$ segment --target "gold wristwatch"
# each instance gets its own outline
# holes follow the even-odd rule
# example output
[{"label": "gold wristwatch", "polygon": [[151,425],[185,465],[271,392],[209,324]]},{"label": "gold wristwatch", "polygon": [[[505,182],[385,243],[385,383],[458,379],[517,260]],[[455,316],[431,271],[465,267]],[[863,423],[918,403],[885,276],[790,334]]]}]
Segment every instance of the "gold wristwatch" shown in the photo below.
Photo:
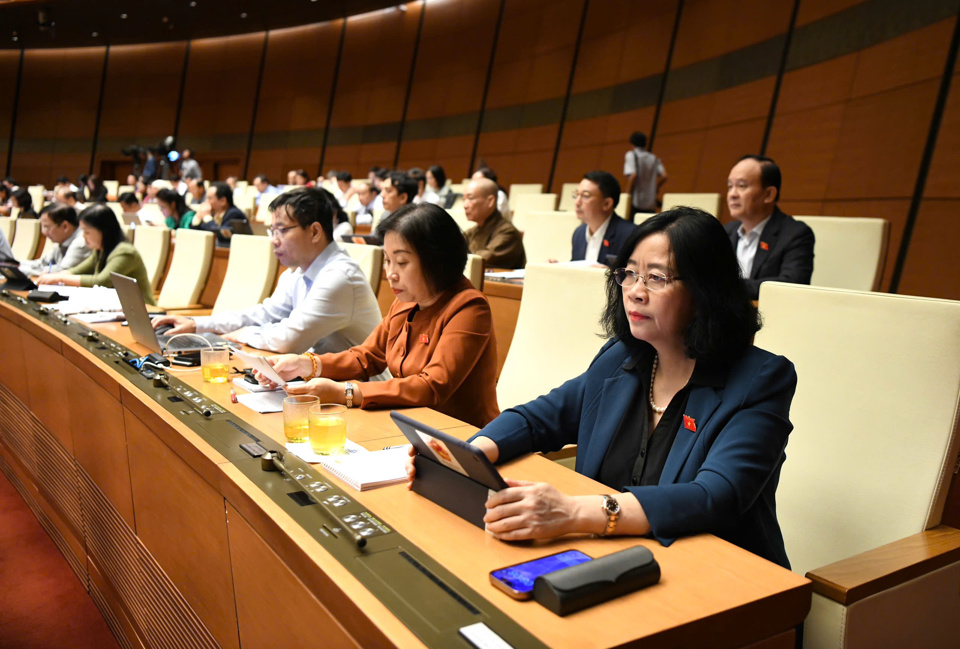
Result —
[{"label": "gold wristwatch", "polygon": [[615,530],[620,514],[620,506],[618,502],[613,496],[607,495],[602,495],[603,500],[602,507],[604,512],[607,517],[607,524],[602,536],[610,535]]},{"label": "gold wristwatch", "polygon": [[345,383],[345,400],[347,408],[352,408],[353,404],[354,394],[356,387],[354,383],[349,383]]}]

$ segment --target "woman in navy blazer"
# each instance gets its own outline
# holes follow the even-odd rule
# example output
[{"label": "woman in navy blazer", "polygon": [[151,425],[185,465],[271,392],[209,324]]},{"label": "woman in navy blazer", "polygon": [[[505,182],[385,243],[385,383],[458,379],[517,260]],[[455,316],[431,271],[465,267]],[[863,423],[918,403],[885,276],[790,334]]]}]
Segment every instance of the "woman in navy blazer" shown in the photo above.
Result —
[{"label": "woman in navy blazer", "polygon": [[745,292],[736,259],[718,219],[693,208],[677,208],[646,220],[625,244],[607,281],[608,297],[603,323],[609,338],[585,373],[531,402],[504,412],[470,440],[495,461],[503,462],[533,451],[553,451],[573,442],[578,445],[576,470],[619,491],[611,496],[567,496],[549,484],[507,480],[510,487],[492,495],[487,502],[486,529],[503,540],[555,537],[566,533],[649,534],[666,546],[685,534],[711,533],[781,565],[789,567],[776,514],[775,495],[790,430],[789,409],[797,378],[791,362],[752,346],[752,338],[761,325],[757,311]]}]

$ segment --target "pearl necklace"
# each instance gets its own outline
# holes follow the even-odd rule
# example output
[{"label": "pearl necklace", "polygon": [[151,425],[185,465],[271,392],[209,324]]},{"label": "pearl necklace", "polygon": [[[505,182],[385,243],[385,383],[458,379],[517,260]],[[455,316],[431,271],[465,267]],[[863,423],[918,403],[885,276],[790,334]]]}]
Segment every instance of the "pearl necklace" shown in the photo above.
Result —
[{"label": "pearl necklace", "polygon": [[655,404],[653,395],[654,391],[654,384],[656,372],[658,368],[658,364],[659,358],[657,353],[654,359],[651,373],[651,377],[648,401],[651,408],[656,414],[661,415],[665,412],[666,408],[659,407]]}]

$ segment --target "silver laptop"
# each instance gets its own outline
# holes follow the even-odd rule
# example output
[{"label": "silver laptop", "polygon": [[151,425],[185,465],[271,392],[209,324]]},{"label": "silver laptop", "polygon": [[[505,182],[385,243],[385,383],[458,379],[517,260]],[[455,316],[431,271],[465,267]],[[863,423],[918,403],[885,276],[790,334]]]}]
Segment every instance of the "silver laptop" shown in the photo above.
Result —
[{"label": "silver laptop", "polygon": [[195,336],[200,336],[215,346],[230,346],[229,341],[212,333],[194,334],[190,336],[181,336],[169,341],[174,336],[157,335],[153,328],[142,293],[135,279],[111,272],[112,280],[133,338],[138,343],[157,353],[185,353],[198,351],[209,346],[199,342]]}]

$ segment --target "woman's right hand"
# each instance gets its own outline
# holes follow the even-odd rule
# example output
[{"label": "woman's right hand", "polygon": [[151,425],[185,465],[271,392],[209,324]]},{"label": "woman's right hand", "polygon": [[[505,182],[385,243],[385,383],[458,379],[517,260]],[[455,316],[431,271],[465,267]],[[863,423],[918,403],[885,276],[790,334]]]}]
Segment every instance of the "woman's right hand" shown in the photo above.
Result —
[{"label": "woman's right hand", "polygon": [[[308,356],[293,354],[284,354],[271,357],[267,357],[267,361],[280,376],[282,378],[287,381],[300,377],[310,376],[313,372],[313,362]],[[278,387],[271,380],[259,372],[255,371],[254,374],[260,384],[266,386],[273,388]],[[320,362],[318,359],[317,364],[317,375],[320,375]]]}]

